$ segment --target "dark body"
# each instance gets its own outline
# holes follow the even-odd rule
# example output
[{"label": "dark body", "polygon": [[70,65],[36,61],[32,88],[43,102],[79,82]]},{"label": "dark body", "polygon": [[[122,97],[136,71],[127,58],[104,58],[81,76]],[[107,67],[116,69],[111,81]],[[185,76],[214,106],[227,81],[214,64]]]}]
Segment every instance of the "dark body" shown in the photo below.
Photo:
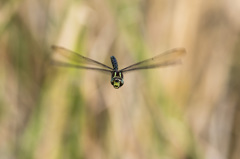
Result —
[{"label": "dark body", "polygon": [[[168,66],[171,65],[178,64],[181,62],[181,58],[186,52],[184,48],[177,48],[170,50],[167,51],[152,58],[138,62],[122,69],[118,70],[118,64],[116,58],[112,55],[111,58],[112,67],[110,67],[104,64],[94,60],[81,55],[77,53],[61,47],[57,46],[52,46],[53,51],[65,57],[75,63],[68,63],[56,60],[53,60],[53,64],[58,65],[56,66],[71,67],[82,69],[85,69],[111,73],[111,83],[116,90],[122,86],[123,86],[124,82],[123,77],[123,73],[138,70],[145,69],[149,69]],[[98,66],[96,67],[92,67],[92,65]]]},{"label": "dark body", "polygon": [[111,80],[111,84],[112,84],[114,88],[118,89],[119,88],[124,84],[123,75],[121,71],[118,71],[118,64],[116,58],[113,56],[111,56],[111,60],[114,71],[112,73]]}]

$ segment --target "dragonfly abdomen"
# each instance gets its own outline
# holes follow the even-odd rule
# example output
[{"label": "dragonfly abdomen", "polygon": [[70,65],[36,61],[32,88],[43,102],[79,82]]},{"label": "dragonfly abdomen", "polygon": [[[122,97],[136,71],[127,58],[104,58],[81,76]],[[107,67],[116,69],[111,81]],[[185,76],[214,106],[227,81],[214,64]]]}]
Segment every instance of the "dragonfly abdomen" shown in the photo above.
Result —
[{"label": "dragonfly abdomen", "polygon": [[116,58],[113,56],[111,56],[111,60],[113,67],[114,70],[118,70],[118,64]]}]

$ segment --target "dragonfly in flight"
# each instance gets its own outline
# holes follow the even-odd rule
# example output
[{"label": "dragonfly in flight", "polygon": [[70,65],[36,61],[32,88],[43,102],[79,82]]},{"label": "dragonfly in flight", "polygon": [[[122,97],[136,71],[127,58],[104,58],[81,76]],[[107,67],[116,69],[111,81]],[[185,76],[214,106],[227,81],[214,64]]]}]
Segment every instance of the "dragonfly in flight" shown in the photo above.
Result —
[{"label": "dragonfly in flight", "polygon": [[[113,67],[110,67],[104,64],[89,58],[81,55],[77,53],[64,48],[59,46],[53,45],[52,48],[54,52],[61,55],[66,58],[75,62],[77,64],[68,63],[57,61],[53,61],[54,64],[58,66],[69,67],[77,68],[82,69],[94,70],[103,72],[107,72],[111,73],[111,83],[116,90],[122,86],[123,86],[124,82],[123,77],[123,73],[124,73],[137,70],[148,69],[163,67],[171,65],[179,64],[183,55],[186,54],[186,50],[183,48],[176,48],[169,50],[166,51],[156,56],[136,63],[124,68],[119,70],[118,67],[118,63],[115,57],[113,56],[110,57],[111,61]],[[90,66],[95,64],[95,67]]]}]

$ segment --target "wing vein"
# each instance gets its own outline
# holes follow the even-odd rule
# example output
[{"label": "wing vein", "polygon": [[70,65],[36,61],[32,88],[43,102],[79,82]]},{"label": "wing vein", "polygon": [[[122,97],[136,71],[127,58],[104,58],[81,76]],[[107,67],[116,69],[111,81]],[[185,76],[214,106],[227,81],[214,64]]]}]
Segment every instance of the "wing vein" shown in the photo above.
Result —
[{"label": "wing vein", "polygon": [[[52,47],[53,50],[61,55],[66,58],[76,62],[78,63],[91,64],[96,64],[94,65],[100,66],[106,68],[110,70],[114,70],[112,68],[104,64],[94,60],[81,55],[75,52],[69,50],[62,47],[61,47],[54,45]],[[71,59],[73,58],[69,58],[73,56],[75,58]]]},{"label": "wing vein", "polygon": [[56,61],[52,61],[52,64],[57,66],[66,67],[76,68],[83,69],[95,70],[107,72],[113,72],[111,70],[99,68],[94,67],[90,67],[78,65],[66,63],[58,61],[54,60]]},{"label": "wing vein", "polygon": [[131,65],[120,70],[120,71],[124,72],[143,69],[148,69],[160,67],[171,65],[178,64],[182,61],[180,60],[183,55],[185,55],[186,51],[184,48],[176,48],[164,52],[164,53],[158,55],[152,58],[147,59]]}]

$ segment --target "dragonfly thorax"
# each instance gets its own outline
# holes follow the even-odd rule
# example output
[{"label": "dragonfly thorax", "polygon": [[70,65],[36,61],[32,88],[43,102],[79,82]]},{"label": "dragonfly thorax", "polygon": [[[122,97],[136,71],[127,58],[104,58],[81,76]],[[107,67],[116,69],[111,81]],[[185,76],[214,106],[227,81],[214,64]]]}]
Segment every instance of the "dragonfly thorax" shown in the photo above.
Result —
[{"label": "dragonfly thorax", "polygon": [[121,87],[124,83],[123,76],[122,72],[118,71],[114,71],[113,73],[112,71],[111,83],[115,89],[117,89]]}]

